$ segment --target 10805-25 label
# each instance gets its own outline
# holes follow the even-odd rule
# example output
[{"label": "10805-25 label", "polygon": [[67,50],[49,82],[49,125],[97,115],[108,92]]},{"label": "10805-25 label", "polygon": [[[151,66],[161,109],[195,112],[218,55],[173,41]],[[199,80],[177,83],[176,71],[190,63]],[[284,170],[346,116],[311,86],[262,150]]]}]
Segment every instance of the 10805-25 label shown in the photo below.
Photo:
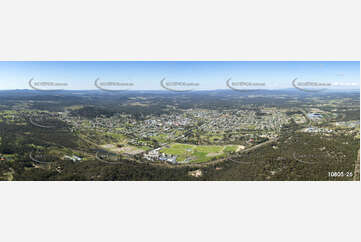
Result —
[{"label": "10805-25 label", "polygon": [[340,171],[342,172],[338,172],[332,171],[334,172],[328,172],[328,176],[331,177],[353,177],[353,172],[346,172]]}]

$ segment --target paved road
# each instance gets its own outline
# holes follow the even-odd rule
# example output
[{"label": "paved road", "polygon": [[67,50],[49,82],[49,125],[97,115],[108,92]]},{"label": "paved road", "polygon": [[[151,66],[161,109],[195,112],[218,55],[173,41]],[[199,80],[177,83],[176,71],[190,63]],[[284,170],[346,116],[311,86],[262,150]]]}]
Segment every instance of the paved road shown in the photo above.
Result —
[{"label": "paved road", "polygon": [[268,144],[278,140],[278,138],[273,138],[275,139],[271,139],[265,142],[258,144],[247,149],[243,150],[237,153],[242,153],[254,150],[264,146]]},{"label": "paved road", "polygon": [[51,128],[56,128],[53,126],[46,126],[38,124],[31,119],[33,118],[29,118],[30,123],[35,126],[42,128],[50,129]]},{"label": "paved road", "polygon": [[52,162],[46,162],[35,159],[32,154],[34,153],[32,151],[29,155],[29,158],[33,161],[37,163],[44,164],[49,164]]}]

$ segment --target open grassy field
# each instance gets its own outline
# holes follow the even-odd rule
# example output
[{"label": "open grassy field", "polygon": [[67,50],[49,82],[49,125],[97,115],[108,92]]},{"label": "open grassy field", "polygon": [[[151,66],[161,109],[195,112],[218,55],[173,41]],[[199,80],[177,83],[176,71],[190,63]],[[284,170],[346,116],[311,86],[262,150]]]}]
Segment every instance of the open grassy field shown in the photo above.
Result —
[{"label": "open grassy field", "polygon": [[144,151],[150,149],[147,147],[139,147],[127,145],[128,146],[118,147],[117,145],[113,144],[107,144],[101,146],[102,148],[111,152],[117,153],[120,154],[126,154],[135,155],[144,152]]},{"label": "open grassy field", "polygon": [[228,153],[237,151],[239,147],[236,145],[199,145],[185,144],[174,143],[165,148],[160,151],[167,154],[177,155],[177,161],[180,162],[184,161],[186,159],[190,159],[190,162],[206,162],[211,160],[214,158],[219,158],[224,156]]},{"label": "open grassy field", "polygon": [[168,141],[169,138],[167,134],[160,134],[157,136],[153,136],[149,138],[157,140],[159,143],[164,143]]}]

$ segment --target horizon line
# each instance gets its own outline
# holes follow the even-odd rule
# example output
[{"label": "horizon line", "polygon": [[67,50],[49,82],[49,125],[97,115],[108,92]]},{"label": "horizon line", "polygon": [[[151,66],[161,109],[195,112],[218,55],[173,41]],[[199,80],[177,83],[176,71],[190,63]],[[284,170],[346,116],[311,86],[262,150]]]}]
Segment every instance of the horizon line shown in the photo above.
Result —
[{"label": "horizon line", "polygon": [[[45,92],[66,91],[89,91],[110,92],[122,92],[143,91],[153,91],[174,92],[178,92],[176,91],[167,90],[161,89],[150,89],[122,90],[111,90],[105,91],[107,90],[91,89],[68,89],[48,90],[40,90],[28,89],[24,88],[26,89],[0,89],[0,91],[26,91]],[[239,89],[239,91],[259,91],[263,90],[266,91],[287,90],[298,90],[293,87],[283,87],[285,88],[265,89]],[[187,90],[187,92],[204,91],[236,91],[228,88],[224,88],[226,89],[205,89],[191,90]],[[331,88],[324,91],[337,91],[337,90],[341,91],[352,90],[356,90],[360,91],[360,86],[359,88],[349,89],[333,89]]]}]

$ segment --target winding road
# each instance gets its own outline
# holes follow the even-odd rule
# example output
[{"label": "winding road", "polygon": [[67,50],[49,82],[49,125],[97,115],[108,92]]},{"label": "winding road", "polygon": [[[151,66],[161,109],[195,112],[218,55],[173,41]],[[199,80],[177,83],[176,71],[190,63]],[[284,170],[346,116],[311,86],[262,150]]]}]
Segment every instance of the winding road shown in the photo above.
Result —
[{"label": "winding road", "polygon": [[37,127],[49,129],[51,128],[55,128],[55,126],[47,126],[41,125],[33,121],[31,117],[30,116],[29,120],[31,124]]},{"label": "winding road", "polygon": [[29,155],[29,158],[33,161],[37,163],[44,164],[49,164],[52,162],[46,162],[35,159],[32,154],[33,154],[33,150]]}]

